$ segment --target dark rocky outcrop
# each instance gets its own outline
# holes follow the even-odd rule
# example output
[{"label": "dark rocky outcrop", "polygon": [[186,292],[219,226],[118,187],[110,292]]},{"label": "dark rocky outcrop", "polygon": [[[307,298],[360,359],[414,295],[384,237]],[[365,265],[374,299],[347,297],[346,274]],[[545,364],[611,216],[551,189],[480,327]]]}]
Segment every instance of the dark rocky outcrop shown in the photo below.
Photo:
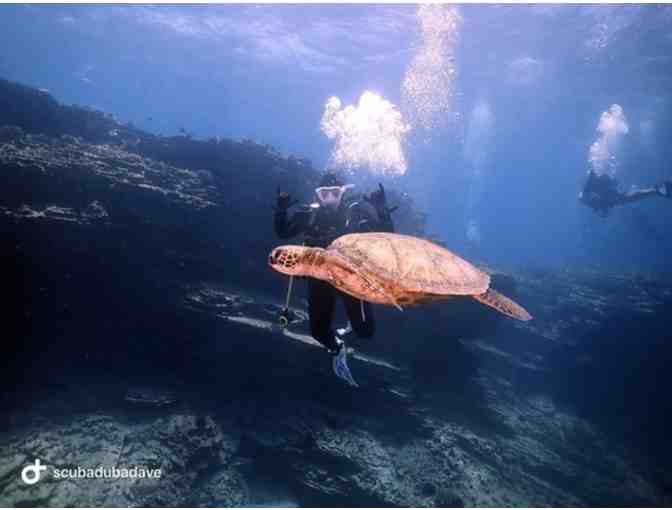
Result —
[{"label": "dark rocky outcrop", "polygon": [[[528,323],[513,322],[467,298],[405,311],[377,308],[378,333],[374,341],[351,342],[370,358],[353,359],[352,368],[362,387],[354,392],[334,378],[324,352],[274,329],[286,281],[266,268],[266,256],[275,243],[270,212],[278,186],[307,199],[319,175],[307,161],[279,155],[273,149],[249,142],[152,136],[95,111],[60,105],[46,93],[0,81],[0,280],[8,300],[0,364],[0,504],[82,506],[295,504],[315,506],[501,506],[658,505],[670,503],[669,446],[665,426],[670,417],[669,398],[662,387],[669,361],[670,285],[653,278],[582,272],[494,274],[494,286],[527,306],[536,319]],[[160,481],[61,482],[51,479],[29,488],[17,479],[22,466],[37,457],[52,466],[134,465],[160,466],[166,473]],[[424,216],[410,198],[390,189],[390,202],[401,206],[395,217],[404,232],[423,234]],[[300,284],[292,302],[299,318],[290,329],[295,336],[308,333]]]}]

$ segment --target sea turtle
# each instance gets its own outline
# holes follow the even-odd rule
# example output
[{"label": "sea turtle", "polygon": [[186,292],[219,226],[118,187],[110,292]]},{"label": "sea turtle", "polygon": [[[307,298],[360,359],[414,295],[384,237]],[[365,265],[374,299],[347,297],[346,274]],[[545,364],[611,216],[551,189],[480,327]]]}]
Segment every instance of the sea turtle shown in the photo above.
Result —
[{"label": "sea turtle", "polygon": [[375,303],[395,306],[400,309],[404,305],[418,304],[449,299],[454,296],[469,296],[511,317],[524,321],[531,320],[531,316],[524,308],[490,287],[490,276],[473,265],[441,246],[420,238],[398,234],[378,232],[374,233],[348,234],[337,238],[326,249],[293,245],[278,246],[269,255],[269,265],[279,272],[290,275],[308,276],[326,281],[340,290],[359,299]]}]

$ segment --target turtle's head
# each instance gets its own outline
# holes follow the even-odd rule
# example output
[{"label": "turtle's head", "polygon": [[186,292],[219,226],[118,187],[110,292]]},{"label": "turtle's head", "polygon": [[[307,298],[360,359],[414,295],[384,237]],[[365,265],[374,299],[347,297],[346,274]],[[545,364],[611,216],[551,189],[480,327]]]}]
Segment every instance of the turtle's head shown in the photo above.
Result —
[{"label": "turtle's head", "polygon": [[269,256],[269,265],[278,272],[289,275],[306,275],[306,265],[303,260],[305,254],[306,248],[302,246],[286,245],[273,249]]},{"label": "turtle's head", "polygon": [[291,275],[302,275],[305,271],[303,267],[302,259],[305,247],[299,246],[287,245],[274,248],[269,256],[269,266],[281,273]]},{"label": "turtle's head", "polygon": [[304,276],[311,276],[321,278],[321,268],[323,260],[322,254],[324,249],[292,245],[284,245],[273,249],[269,256],[269,265],[278,272],[289,275]]}]

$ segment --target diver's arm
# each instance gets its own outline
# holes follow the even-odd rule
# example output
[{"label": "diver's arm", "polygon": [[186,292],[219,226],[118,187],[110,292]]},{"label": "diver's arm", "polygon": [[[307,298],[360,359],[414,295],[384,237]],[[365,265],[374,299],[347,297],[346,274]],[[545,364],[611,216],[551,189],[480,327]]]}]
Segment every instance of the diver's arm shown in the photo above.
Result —
[{"label": "diver's arm", "polygon": [[274,215],[274,227],[276,235],[282,239],[286,239],[294,236],[290,232],[294,229],[290,229],[290,223],[288,219],[288,214],[287,209],[283,208],[275,208]]},{"label": "diver's arm", "polygon": [[276,208],[274,215],[274,227],[277,236],[282,239],[286,239],[294,237],[304,232],[307,226],[307,218],[310,212],[302,209],[293,214],[291,218],[288,218],[288,213],[286,208]]},{"label": "diver's arm", "polygon": [[379,183],[379,189],[373,192],[368,196],[364,195],[364,199],[372,205],[376,211],[378,218],[377,231],[394,233],[394,225],[390,215],[397,207],[388,208],[387,204],[385,191],[382,183]]},{"label": "diver's arm", "polygon": [[278,187],[277,194],[277,202],[274,208],[274,228],[277,236],[283,239],[291,238],[299,234],[302,230],[302,224],[299,217],[296,212],[290,220],[288,217],[288,209],[299,201],[292,200],[289,193],[280,191]]},{"label": "diver's arm", "polygon": [[391,211],[389,208],[385,207],[377,211],[378,217],[379,217],[378,228],[379,231],[384,232],[395,233],[394,224],[391,215]]}]

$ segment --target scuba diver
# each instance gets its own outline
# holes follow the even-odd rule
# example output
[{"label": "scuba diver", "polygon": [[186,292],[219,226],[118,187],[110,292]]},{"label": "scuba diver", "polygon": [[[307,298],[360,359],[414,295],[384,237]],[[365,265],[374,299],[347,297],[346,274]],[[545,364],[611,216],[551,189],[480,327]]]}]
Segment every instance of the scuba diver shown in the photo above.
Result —
[{"label": "scuba diver", "polygon": [[[326,248],[335,239],[345,234],[376,231],[393,232],[394,226],[390,215],[396,208],[388,208],[384,188],[379,183],[379,189],[363,197],[363,201],[350,199],[345,196],[354,185],[345,183],[344,178],[334,170],[327,170],[315,190],[316,202],[302,206],[288,219],[288,209],[297,203],[288,193],[278,190],[277,203],[274,214],[274,225],[277,236],[283,239],[303,235],[305,246]],[[347,365],[347,349],[342,336],[354,330],[359,338],[370,338],[374,335],[375,325],[371,304],[355,298],[336,289],[325,281],[308,278],[308,304],[311,335],[333,355],[332,365],[336,375],[357,387]],[[349,321],[348,327],[333,331],[332,322],[337,296],[342,301]],[[373,206],[374,212],[367,205]]]},{"label": "scuba diver", "polygon": [[602,217],[606,217],[610,209],[618,205],[622,205],[651,197],[660,196],[668,198],[672,197],[672,181],[665,181],[661,184],[652,188],[640,189],[636,189],[626,192],[620,192],[617,187],[617,183],[614,178],[606,174],[599,174],[590,169],[582,192],[579,193],[578,199],[593,210]]}]

